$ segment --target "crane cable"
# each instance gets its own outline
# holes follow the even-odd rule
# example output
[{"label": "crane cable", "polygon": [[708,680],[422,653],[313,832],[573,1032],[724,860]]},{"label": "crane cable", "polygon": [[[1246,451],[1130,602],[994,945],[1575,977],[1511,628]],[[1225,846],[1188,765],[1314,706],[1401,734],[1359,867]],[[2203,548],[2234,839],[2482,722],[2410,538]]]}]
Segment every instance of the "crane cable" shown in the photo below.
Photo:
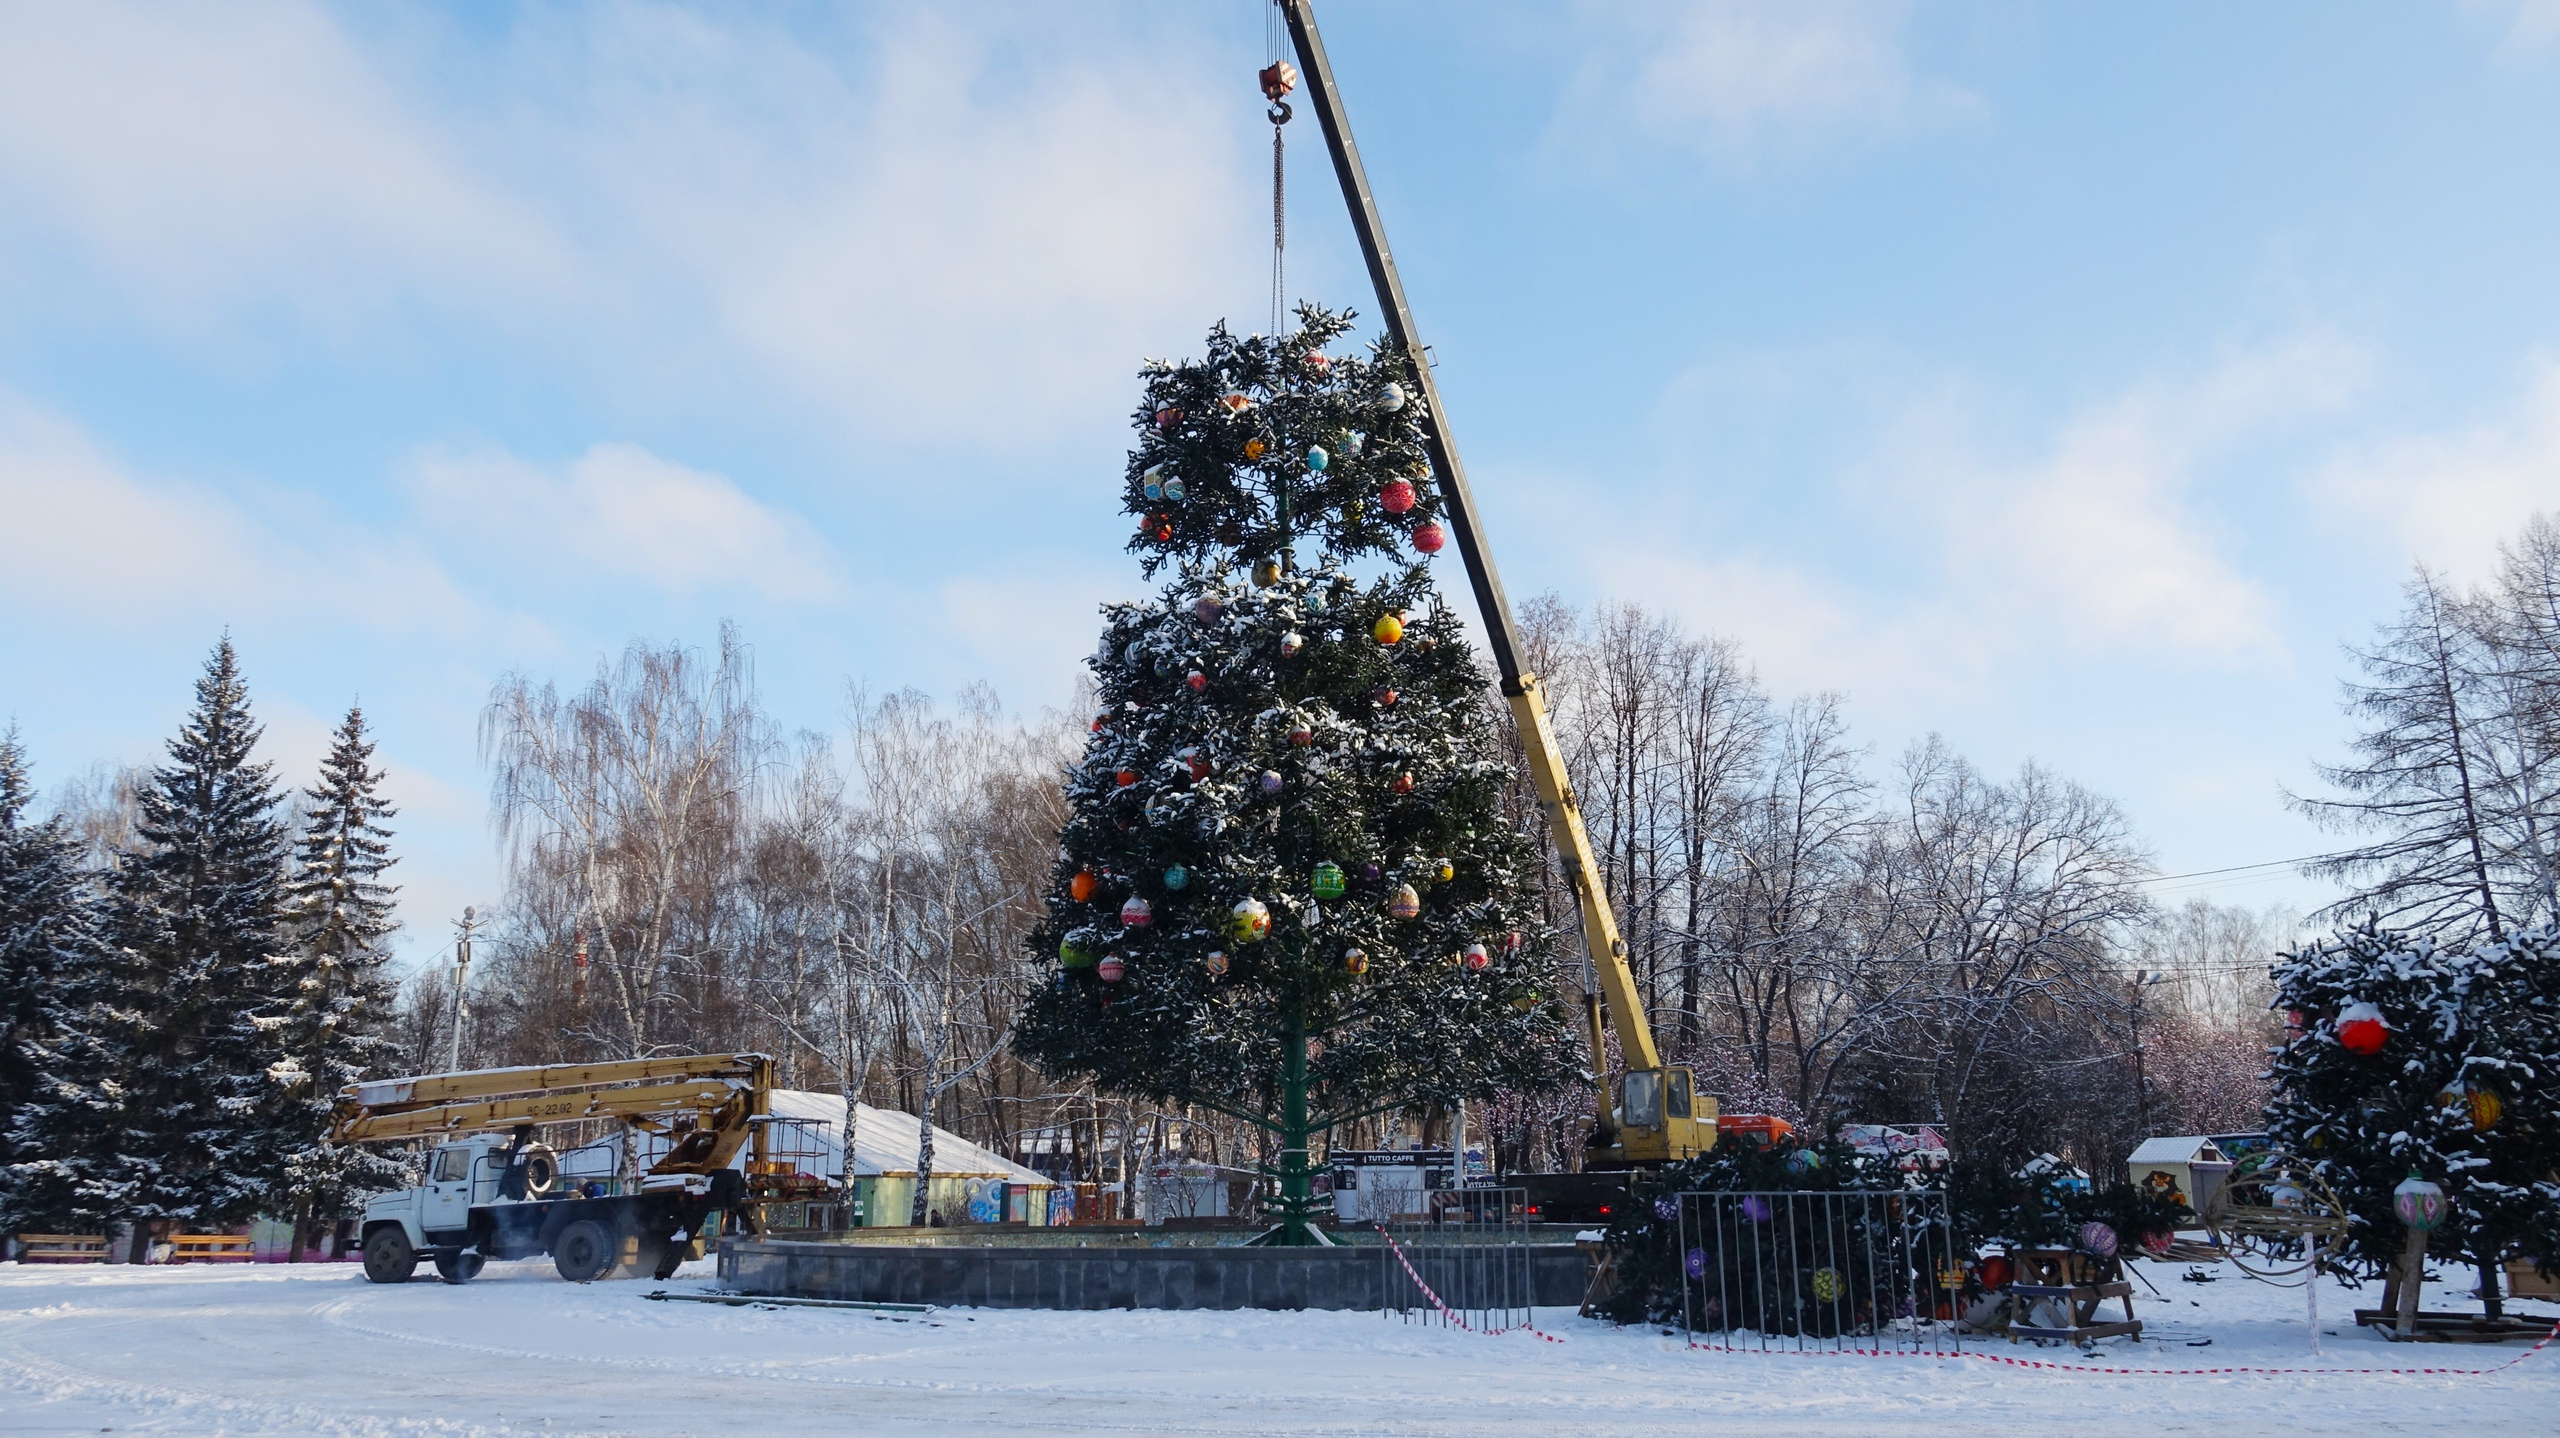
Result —
[{"label": "crane cable", "polygon": [[1294,89],[1299,75],[1282,53],[1287,41],[1276,1],[1266,11],[1266,64],[1257,77],[1261,91],[1270,104],[1266,117],[1272,125],[1273,156],[1272,185],[1273,238],[1270,333],[1279,337],[1285,302],[1285,151],[1283,128],[1294,112],[1284,97]]}]

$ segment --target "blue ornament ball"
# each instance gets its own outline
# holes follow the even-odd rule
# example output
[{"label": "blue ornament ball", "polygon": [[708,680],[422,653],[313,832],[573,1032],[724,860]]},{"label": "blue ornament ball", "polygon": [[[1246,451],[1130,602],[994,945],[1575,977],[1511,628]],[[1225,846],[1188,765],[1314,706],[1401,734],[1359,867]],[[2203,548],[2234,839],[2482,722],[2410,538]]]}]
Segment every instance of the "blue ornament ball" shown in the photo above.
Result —
[{"label": "blue ornament ball", "polygon": [[1189,872],[1183,865],[1175,864],[1167,869],[1163,876],[1163,881],[1167,889],[1177,891],[1186,887],[1190,878]]},{"label": "blue ornament ball", "polygon": [[1790,1173],[1803,1174],[1813,1172],[1821,1167],[1822,1159],[1820,1154],[1811,1150],[1800,1149],[1790,1154],[1786,1161],[1786,1168]]},{"label": "blue ornament ball", "polygon": [[1330,457],[1325,449],[1320,446],[1311,446],[1306,455],[1307,466],[1311,471],[1322,472],[1329,467]]}]

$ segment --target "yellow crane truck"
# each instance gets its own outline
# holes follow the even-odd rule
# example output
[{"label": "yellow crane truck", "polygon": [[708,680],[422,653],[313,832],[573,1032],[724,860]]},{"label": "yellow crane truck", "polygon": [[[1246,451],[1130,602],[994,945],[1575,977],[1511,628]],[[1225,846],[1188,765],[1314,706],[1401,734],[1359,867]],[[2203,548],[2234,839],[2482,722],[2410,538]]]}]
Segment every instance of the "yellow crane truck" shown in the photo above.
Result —
[{"label": "yellow crane truck", "polygon": [[[1623,1191],[1623,1170],[1661,1166],[1705,1153],[1717,1142],[1717,1100],[1699,1091],[1690,1068],[1663,1063],[1545,706],[1540,678],[1526,667],[1507,598],[1485,542],[1465,471],[1451,437],[1427,349],[1421,342],[1308,0],[1278,0],[1381,308],[1386,335],[1412,357],[1421,391],[1424,440],[1496,665],[1565,876],[1575,893],[1591,975],[1585,999],[1598,1111],[1583,1167],[1597,1182],[1579,1182],[1585,1175],[1528,1176],[1531,1202],[1547,1209],[1543,1218],[1580,1220],[1606,1215],[1610,1194]],[[1607,1031],[1616,1036],[1623,1069],[1617,1076],[1604,1073]],[[1274,122],[1284,123],[1288,111],[1274,100]]]},{"label": "yellow crane truck", "polygon": [[[364,1082],[344,1089],[334,1115],[333,1138],[340,1143],[432,1141],[420,1186],[374,1197],[366,1203],[360,1234],[365,1274],[375,1283],[407,1282],[425,1258],[449,1284],[467,1281],[488,1261],[549,1255],[562,1278],[585,1283],[621,1271],[666,1278],[733,1214],[742,1226],[753,1226],[751,1178],[764,1174],[774,1063],[762,1054],[738,1053],[458,1072]],[[545,1129],[574,1124],[606,1127],[606,1137],[563,1153],[538,1139]],[[736,1167],[743,1147],[751,1161]]]}]

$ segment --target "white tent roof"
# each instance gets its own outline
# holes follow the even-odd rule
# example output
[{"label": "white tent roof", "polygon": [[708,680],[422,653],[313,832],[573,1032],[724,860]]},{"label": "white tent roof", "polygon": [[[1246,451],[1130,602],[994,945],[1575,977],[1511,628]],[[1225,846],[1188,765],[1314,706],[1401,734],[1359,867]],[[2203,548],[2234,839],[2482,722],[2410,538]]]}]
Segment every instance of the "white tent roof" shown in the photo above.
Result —
[{"label": "white tent roof", "polygon": [[[913,1115],[859,1105],[854,1160],[858,1176],[914,1175],[919,1161],[919,1120]],[[1053,1185],[1053,1179],[938,1127],[934,1128],[934,1173],[936,1177],[990,1177],[1027,1185]],[[823,1124],[824,1160],[815,1170],[830,1175],[842,1172],[841,1131],[845,1103],[838,1094],[777,1089],[771,1095],[772,1111],[777,1118],[811,1121],[812,1130]]]},{"label": "white tent roof", "polygon": [[2197,1162],[2223,1162],[2224,1156],[2208,1137],[2201,1136],[2168,1136],[2146,1139],[2129,1155],[2128,1164],[2181,1164]]}]

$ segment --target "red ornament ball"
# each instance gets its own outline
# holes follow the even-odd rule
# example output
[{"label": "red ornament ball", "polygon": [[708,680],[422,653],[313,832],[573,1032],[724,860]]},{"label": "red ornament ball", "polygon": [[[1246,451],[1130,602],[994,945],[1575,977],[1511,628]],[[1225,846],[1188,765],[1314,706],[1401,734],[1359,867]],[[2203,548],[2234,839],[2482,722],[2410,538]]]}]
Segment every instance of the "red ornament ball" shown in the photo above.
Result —
[{"label": "red ornament ball", "polygon": [[1392,791],[1399,795],[1407,794],[1413,791],[1415,784],[1413,776],[1408,772],[1398,773],[1391,785]]},{"label": "red ornament ball", "polygon": [[1212,765],[1206,755],[1196,747],[1189,747],[1179,752],[1179,756],[1186,762],[1190,776],[1195,782],[1209,777]]},{"label": "red ornament ball", "polygon": [[1417,551],[1427,554],[1438,553],[1446,544],[1446,532],[1442,525],[1432,522],[1418,526],[1411,537]]},{"label": "red ornament ball", "polygon": [[2364,1057],[2379,1053],[2388,1039],[2389,1027],[2378,1007],[2368,1002],[2359,1002],[2350,1005],[2341,1012],[2337,1027],[2339,1042],[2349,1051]]},{"label": "red ornament ball", "polygon": [[1125,926],[1133,928],[1148,927],[1152,922],[1152,911],[1150,903],[1141,896],[1132,895],[1122,906],[1119,917]]},{"label": "red ornament ball", "polygon": [[1311,745],[1313,736],[1311,727],[1301,724],[1292,729],[1289,735],[1289,741],[1293,746],[1304,747]]},{"label": "red ornament ball", "polygon": [[1401,515],[1411,510],[1417,501],[1416,489],[1409,480],[1400,477],[1389,480],[1382,486],[1379,497],[1380,505],[1391,514]]},{"label": "red ornament ball", "polygon": [[2007,1287],[2014,1277],[2014,1269],[2011,1260],[2004,1255],[1995,1255],[1983,1260],[1977,1268],[1977,1274],[1984,1289],[1996,1290]]},{"label": "red ornament ball", "polygon": [[1469,971],[1481,971],[1488,967],[1490,960],[1489,952],[1483,943],[1469,943],[1462,952],[1461,965]]},{"label": "red ornament ball", "polygon": [[1121,981],[1125,974],[1126,967],[1122,958],[1115,953],[1103,958],[1096,967],[1097,977],[1106,984],[1115,984]]},{"label": "red ornament ball", "polygon": [[1159,542],[1166,542],[1172,538],[1173,531],[1171,517],[1167,514],[1159,512],[1147,516],[1141,528],[1141,536]]},{"label": "red ornament ball", "polygon": [[1208,677],[1203,671],[1193,670],[1186,675],[1186,682],[1189,688],[1196,692],[1205,691],[1209,683]]},{"label": "red ornament ball", "polygon": [[1156,410],[1153,419],[1160,430],[1169,430],[1179,424],[1184,416],[1184,412],[1180,408],[1167,406]]},{"label": "red ornament ball", "polygon": [[1507,932],[1503,940],[1503,946],[1506,952],[1518,952],[1523,948],[1525,940],[1521,931],[1513,930]]},{"label": "red ornament ball", "polygon": [[1381,686],[1372,691],[1371,697],[1374,703],[1382,707],[1391,707],[1397,702],[1399,695],[1393,687]]},{"label": "red ornament ball", "polygon": [[1117,784],[1122,787],[1133,786],[1138,780],[1138,774],[1133,770],[1124,768],[1117,771],[1115,777]]}]

